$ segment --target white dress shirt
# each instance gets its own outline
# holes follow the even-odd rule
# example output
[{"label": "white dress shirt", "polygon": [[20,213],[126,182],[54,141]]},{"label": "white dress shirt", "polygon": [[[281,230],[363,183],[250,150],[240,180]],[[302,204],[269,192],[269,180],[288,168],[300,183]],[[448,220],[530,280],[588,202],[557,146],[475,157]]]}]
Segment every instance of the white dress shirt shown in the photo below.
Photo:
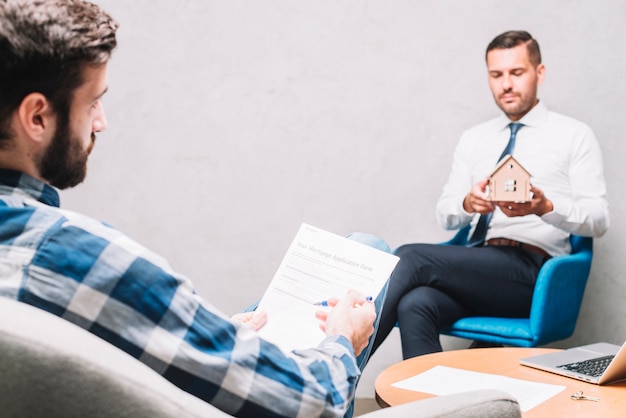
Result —
[{"label": "white dress shirt", "polygon": [[[570,253],[569,234],[598,237],[605,233],[609,225],[609,214],[601,151],[593,131],[584,123],[548,110],[544,103],[540,102],[518,122],[525,125],[518,131],[513,156],[531,175],[531,183],[543,191],[546,197],[552,201],[554,210],[540,217],[535,215],[509,218],[496,208],[488,229],[486,239],[501,237],[536,245],[554,256]],[[492,172],[502,151],[508,142],[510,133],[508,126],[511,122],[503,113],[498,117],[478,125],[464,132],[455,151],[450,175],[437,204],[436,214],[438,222],[446,229],[459,229],[471,222],[476,223],[480,215],[467,213],[463,208],[463,200],[474,184],[487,178]]]}]

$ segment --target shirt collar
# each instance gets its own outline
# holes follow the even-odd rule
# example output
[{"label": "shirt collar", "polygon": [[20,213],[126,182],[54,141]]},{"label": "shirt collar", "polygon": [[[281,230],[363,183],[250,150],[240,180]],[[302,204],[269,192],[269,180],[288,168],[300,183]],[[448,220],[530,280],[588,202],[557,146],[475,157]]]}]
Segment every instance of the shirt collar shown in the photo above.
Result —
[{"label": "shirt collar", "polygon": [[[536,127],[542,125],[548,116],[548,110],[545,104],[540,100],[529,112],[516,122],[521,123],[525,126],[529,126]],[[500,117],[500,122],[503,128],[507,128],[510,123],[513,123],[503,112]]]},{"label": "shirt collar", "polygon": [[4,169],[0,169],[0,194],[7,194],[14,195],[23,194],[47,205],[56,207],[60,207],[60,200],[58,192],[51,186],[26,174],[16,171]]}]

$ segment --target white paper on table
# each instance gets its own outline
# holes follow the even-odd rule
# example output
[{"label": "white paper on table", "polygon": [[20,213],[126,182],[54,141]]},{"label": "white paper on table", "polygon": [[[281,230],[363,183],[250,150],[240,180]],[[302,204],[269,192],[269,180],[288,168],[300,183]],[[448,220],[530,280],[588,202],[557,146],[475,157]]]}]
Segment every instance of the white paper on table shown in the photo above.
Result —
[{"label": "white paper on table", "polygon": [[437,395],[446,395],[482,389],[497,389],[508,393],[518,401],[523,412],[527,411],[564,390],[565,386],[556,385],[534,382],[497,375],[464,370],[443,366],[436,366],[427,371],[407,379],[391,384],[395,387]]},{"label": "white paper on table", "polygon": [[324,332],[319,328],[320,322],[315,316],[315,312],[320,309],[328,309],[314,304],[332,297],[343,298],[350,289],[357,290],[365,296],[371,296],[375,299],[382,289],[398,261],[399,257],[358,242],[320,229],[307,224],[302,224],[275,275],[260,302],[257,311],[268,311],[268,320],[259,332],[266,339],[276,344],[285,351],[301,348],[317,347],[325,337]]}]

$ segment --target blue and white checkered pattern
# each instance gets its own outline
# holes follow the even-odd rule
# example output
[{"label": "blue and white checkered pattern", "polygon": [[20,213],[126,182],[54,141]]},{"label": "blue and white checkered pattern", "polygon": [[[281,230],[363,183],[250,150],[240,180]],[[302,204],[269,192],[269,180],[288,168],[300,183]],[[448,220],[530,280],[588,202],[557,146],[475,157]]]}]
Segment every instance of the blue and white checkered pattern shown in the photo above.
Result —
[{"label": "blue and white checkered pattern", "polygon": [[88,330],[139,359],[179,387],[234,415],[245,417],[281,416],[288,417],[343,416],[354,394],[359,372],[350,343],[343,337],[328,337],[319,347],[286,354],[247,327],[232,321],[196,294],[189,280],[174,272],[166,261],[111,227],[84,216],[59,209],[59,195],[54,189],[27,175],[0,169],[0,295],[22,301],[60,316]]}]

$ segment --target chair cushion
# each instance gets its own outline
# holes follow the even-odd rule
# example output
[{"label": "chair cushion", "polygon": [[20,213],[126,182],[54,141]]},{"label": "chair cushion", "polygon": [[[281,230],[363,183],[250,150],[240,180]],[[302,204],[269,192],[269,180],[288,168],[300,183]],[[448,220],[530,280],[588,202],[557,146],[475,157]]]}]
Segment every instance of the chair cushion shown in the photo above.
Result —
[{"label": "chair cushion", "polygon": [[488,335],[495,335],[504,336],[508,338],[527,340],[529,341],[533,340],[533,336],[530,331],[530,320],[527,318],[508,318],[486,317],[467,317],[460,319],[454,323],[450,330],[455,331],[459,331],[470,332]]}]

